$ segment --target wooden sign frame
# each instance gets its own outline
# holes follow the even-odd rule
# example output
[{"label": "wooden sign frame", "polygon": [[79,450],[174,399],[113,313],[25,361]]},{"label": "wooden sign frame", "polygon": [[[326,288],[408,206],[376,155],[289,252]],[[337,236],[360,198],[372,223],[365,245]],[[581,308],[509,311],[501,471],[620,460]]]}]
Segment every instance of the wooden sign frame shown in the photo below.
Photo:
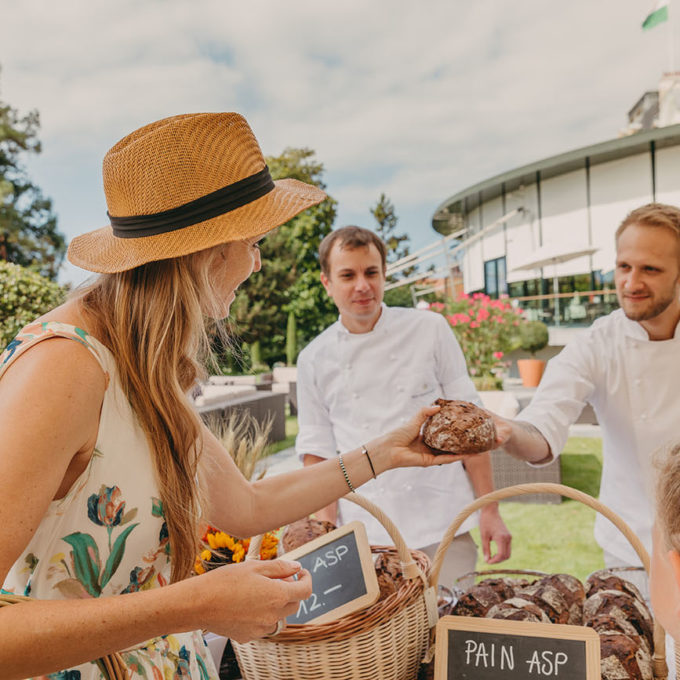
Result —
[{"label": "wooden sign frame", "polygon": [[[487,633],[492,634],[507,635],[514,638],[526,637],[581,641],[585,643],[586,674],[582,680],[601,680],[600,657],[600,639],[598,633],[591,628],[585,626],[527,622],[455,616],[444,616],[439,621],[436,628],[435,659],[435,667],[434,680],[448,680],[448,656],[450,631]],[[527,677],[546,678],[549,674],[532,675]],[[501,672],[497,677],[503,677]],[[471,673],[470,678],[475,677]]]},{"label": "wooden sign frame", "polygon": [[[285,559],[297,560],[349,534],[354,533],[361,566],[361,571],[366,592],[362,595],[336,608],[317,617],[296,625],[318,624],[334,620],[369,606],[378,600],[380,592],[372,554],[365,527],[360,521],[355,520],[315,539],[280,556]],[[314,577],[312,572],[312,582]]]}]

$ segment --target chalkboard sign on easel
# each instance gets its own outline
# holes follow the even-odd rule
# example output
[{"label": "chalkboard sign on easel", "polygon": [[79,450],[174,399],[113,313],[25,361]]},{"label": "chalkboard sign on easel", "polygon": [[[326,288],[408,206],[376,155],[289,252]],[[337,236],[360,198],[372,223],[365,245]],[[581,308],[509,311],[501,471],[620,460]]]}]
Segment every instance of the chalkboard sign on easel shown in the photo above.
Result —
[{"label": "chalkboard sign on easel", "polygon": [[552,678],[560,680],[600,680],[600,644],[598,634],[591,628],[583,626],[548,624],[451,616],[445,616],[439,620],[436,630],[435,663],[435,680],[518,680]]},{"label": "chalkboard sign on easel", "polygon": [[307,543],[285,554],[283,558],[296,560],[311,573],[313,590],[311,597],[301,602],[297,613],[286,618],[286,624],[320,623],[336,619],[373,604],[379,598],[379,588],[371,552],[364,525],[357,520]]}]

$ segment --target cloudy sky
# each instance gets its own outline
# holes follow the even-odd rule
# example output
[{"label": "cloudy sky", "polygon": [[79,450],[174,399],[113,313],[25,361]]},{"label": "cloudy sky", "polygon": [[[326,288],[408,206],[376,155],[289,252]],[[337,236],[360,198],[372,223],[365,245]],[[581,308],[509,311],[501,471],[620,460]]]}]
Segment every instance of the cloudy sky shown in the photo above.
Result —
[{"label": "cloudy sky", "polygon": [[[644,91],[656,88],[660,74],[670,66],[667,23],[644,33],[640,27],[654,0],[422,0],[410,3],[382,0],[330,2],[305,0],[233,2],[229,0],[66,0],[52,1],[23,0],[4,3],[0,23],[0,99],[24,112],[35,108],[41,113],[43,153],[28,165],[33,178],[53,200],[62,231],[68,236],[105,225],[105,206],[100,173],[102,156],[118,139],[143,124],[175,113],[236,110],[247,117],[266,154],[278,154],[287,146],[311,147],[324,164],[328,192],[339,201],[338,226],[351,222],[373,227],[369,208],[384,191],[396,205],[400,230],[409,233],[413,250],[435,240],[429,221],[438,204],[451,194],[492,175],[549,155],[613,138],[626,123],[626,113]],[[71,266],[65,268],[61,280],[81,281],[85,273]]]}]

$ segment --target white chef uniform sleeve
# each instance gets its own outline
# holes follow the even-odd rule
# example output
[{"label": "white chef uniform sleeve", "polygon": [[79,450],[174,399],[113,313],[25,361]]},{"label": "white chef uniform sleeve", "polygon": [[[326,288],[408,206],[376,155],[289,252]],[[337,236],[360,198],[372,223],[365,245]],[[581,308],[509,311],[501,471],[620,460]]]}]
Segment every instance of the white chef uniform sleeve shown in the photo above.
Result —
[{"label": "white chef uniform sleeve", "polygon": [[298,456],[302,462],[305,454],[310,454],[325,458],[335,457],[337,453],[335,440],[328,412],[316,383],[314,369],[311,361],[302,354],[298,357],[297,371],[298,433],[295,446]]}]

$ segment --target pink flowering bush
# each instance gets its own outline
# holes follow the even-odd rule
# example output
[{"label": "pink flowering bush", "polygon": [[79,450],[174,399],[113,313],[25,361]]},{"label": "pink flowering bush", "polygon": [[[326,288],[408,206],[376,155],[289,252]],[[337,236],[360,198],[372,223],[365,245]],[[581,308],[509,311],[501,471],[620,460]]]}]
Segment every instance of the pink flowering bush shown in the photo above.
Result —
[{"label": "pink flowering bush", "polygon": [[466,360],[469,372],[479,389],[498,388],[502,386],[502,375],[508,367],[503,360],[504,355],[519,346],[519,325],[524,322],[521,309],[514,309],[506,297],[495,301],[483,293],[476,293],[471,296],[462,293],[457,299],[449,299],[445,302],[430,303],[430,310],[440,313],[445,316],[457,338]]}]

